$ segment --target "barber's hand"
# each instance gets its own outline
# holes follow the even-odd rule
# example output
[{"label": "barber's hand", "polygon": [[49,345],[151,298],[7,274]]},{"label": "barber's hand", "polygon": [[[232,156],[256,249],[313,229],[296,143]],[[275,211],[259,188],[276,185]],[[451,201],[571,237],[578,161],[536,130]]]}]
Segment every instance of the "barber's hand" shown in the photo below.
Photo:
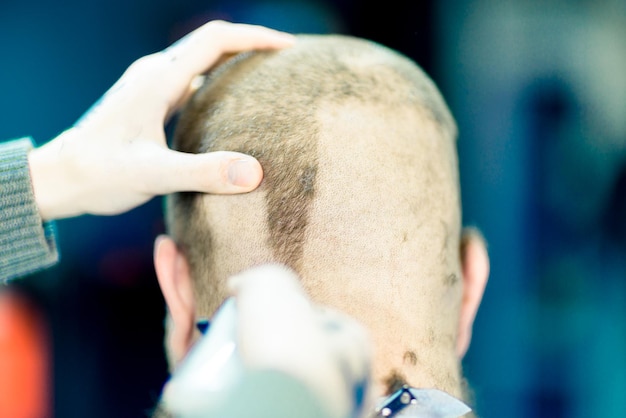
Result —
[{"label": "barber's hand", "polygon": [[250,269],[231,278],[229,285],[236,302],[238,319],[238,348],[244,365],[252,370],[273,370],[280,371],[295,378],[315,395],[320,402],[327,407],[327,417],[348,417],[360,409],[371,410],[374,406],[367,388],[370,384],[371,341],[367,330],[354,319],[340,312],[327,307],[316,305],[309,299],[294,272],[280,265],[266,265]]},{"label": "barber's hand", "polygon": [[118,214],[143,204],[154,196],[180,191],[194,191],[225,194],[247,192],[257,187],[262,178],[262,170],[258,162],[251,157],[233,152],[218,152],[196,155],[176,152],[168,148],[164,131],[164,124],[199,86],[200,77],[226,55],[253,49],[274,49],[290,46],[294,41],[293,36],[258,26],[212,21],[197,29],[163,51],[142,58],[133,63],[118,81],[76,125],[48,143],[30,152],[29,161],[35,196],[42,218],[46,220],[89,214]]}]

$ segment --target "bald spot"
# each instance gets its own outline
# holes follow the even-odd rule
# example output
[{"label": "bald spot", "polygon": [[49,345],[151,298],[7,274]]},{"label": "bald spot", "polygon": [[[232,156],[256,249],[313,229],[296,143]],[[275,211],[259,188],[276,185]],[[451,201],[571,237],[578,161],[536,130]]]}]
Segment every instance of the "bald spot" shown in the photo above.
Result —
[{"label": "bald spot", "polygon": [[[413,62],[385,48],[366,41],[340,36],[303,36],[293,48],[274,53],[244,54],[219,68],[180,116],[173,146],[188,153],[230,149],[257,156],[264,170],[264,180],[258,190],[244,195],[216,196],[182,193],[168,199],[168,226],[188,257],[196,283],[200,315],[210,316],[226,296],[224,280],[243,269],[269,261],[280,261],[297,270],[313,300],[341,309],[365,323],[381,348],[376,364],[379,374],[409,368],[409,374],[421,373],[442,388],[451,387],[458,376],[436,376],[434,353],[453,349],[458,303],[460,297],[458,251],[460,216],[454,122],[434,84]],[[405,362],[407,350],[417,353],[415,361]],[[441,370],[454,370],[456,365],[447,365]]]}]

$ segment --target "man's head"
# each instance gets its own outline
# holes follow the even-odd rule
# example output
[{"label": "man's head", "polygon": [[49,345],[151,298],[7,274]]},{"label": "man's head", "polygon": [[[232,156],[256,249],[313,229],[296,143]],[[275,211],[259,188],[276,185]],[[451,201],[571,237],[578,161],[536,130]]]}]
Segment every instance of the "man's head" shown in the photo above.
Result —
[{"label": "man's head", "polygon": [[356,318],[368,328],[374,343],[374,376],[383,393],[402,383],[423,387],[437,387],[460,397],[460,358],[467,348],[472,324],[489,271],[483,243],[469,236],[462,244],[460,199],[456,147],[456,125],[435,85],[411,60],[377,44],[345,36],[301,36],[294,47],[276,52],[244,53],[216,69],[179,117],[173,147],[191,153],[227,150],[255,155],[264,169],[264,180],[256,191],[243,195],[224,196],[181,193],[168,198],[167,219],[172,241],[157,247],[155,264],[173,324],[168,344],[175,360],[183,355],[191,342],[195,317],[210,317],[227,296],[226,278],[261,263],[282,262],[296,271],[313,302],[334,307]]}]

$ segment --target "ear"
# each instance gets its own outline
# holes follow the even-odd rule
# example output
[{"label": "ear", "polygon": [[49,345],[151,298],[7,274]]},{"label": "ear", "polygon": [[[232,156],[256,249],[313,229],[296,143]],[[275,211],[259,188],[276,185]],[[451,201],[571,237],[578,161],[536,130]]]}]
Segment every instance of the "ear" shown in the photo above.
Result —
[{"label": "ear", "polygon": [[488,254],[485,241],[481,233],[477,230],[473,228],[465,228],[462,235],[460,252],[461,257],[463,281],[463,294],[460,311],[460,315],[459,328],[457,342],[457,355],[461,358],[465,355],[469,347],[471,339],[474,320],[481,302],[488,279],[490,267]]},{"label": "ear", "polygon": [[195,304],[192,281],[188,263],[184,255],[178,248],[176,244],[170,237],[162,235],[156,238],[154,249],[154,265],[158,281],[168,309],[168,324],[166,332],[166,346],[170,360],[175,363],[169,366],[174,366],[182,360],[191,346],[194,334]]}]

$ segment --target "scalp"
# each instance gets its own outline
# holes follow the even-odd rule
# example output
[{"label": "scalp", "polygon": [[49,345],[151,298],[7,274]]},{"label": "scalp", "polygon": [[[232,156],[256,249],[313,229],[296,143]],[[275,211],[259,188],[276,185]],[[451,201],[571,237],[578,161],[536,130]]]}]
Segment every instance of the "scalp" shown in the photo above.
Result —
[{"label": "scalp", "polygon": [[255,155],[264,169],[264,179],[259,188],[249,194],[228,196],[179,193],[168,198],[167,227],[186,254],[195,280],[198,315],[211,316],[226,296],[225,279],[243,270],[264,262],[281,262],[296,270],[312,300],[339,310],[361,321],[373,335],[375,346],[381,348],[373,365],[376,376],[396,376],[393,371],[402,369],[403,377],[390,380],[389,386],[405,377],[449,390],[460,377],[444,372],[458,367],[445,353],[453,353],[461,291],[459,280],[460,197],[457,168],[455,123],[435,84],[414,62],[396,52],[369,41],[340,35],[302,35],[293,47],[275,52],[253,52],[237,55],[215,70],[180,115],[174,137],[174,148],[191,153],[230,150]]},{"label": "scalp", "polygon": [[[422,183],[422,196],[446,194],[440,191],[430,191],[424,173],[431,172],[430,182],[435,184],[441,168],[428,163],[429,158],[443,159],[446,182],[453,205],[456,192],[453,143],[456,136],[456,126],[436,87],[416,64],[400,54],[372,42],[341,35],[301,35],[294,47],[276,52],[255,52],[240,54],[215,70],[181,115],[176,128],[174,147],[182,151],[195,153],[219,150],[239,151],[256,156],[264,169],[264,179],[258,191],[242,196],[204,196],[192,193],[177,194],[170,201],[168,213],[171,232],[187,252],[196,277],[212,277],[198,284],[204,294],[214,295],[210,310],[214,309],[223,295],[222,280],[249,265],[269,261],[277,261],[287,264],[301,274],[312,269],[305,265],[307,241],[310,247],[312,226],[318,235],[328,219],[340,213],[342,225],[356,225],[351,229],[358,232],[362,220],[325,204],[326,196],[343,193],[349,201],[352,183],[343,181],[349,174],[369,170],[364,176],[375,181],[383,165],[376,166],[377,155],[394,153],[391,163],[401,167],[413,165],[404,175],[417,178],[397,181],[400,199],[402,187],[413,188]],[[425,142],[431,149],[416,160],[411,160],[401,150],[423,148]],[[349,128],[345,131],[332,122],[337,115],[345,115],[355,111],[355,118],[346,120]],[[414,201],[412,211],[423,218],[435,209],[420,208]],[[332,257],[329,247],[314,253],[316,257]],[[378,222],[391,214],[378,210],[378,218],[367,221]],[[327,162],[337,155],[346,156],[346,161]],[[375,213],[383,202],[371,201]],[[369,154],[363,154],[364,140],[368,141]],[[368,199],[377,196],[373,192],[359,198]],[[411,231],[397,231],[401,239]],[[445,224],[456,215],[443,216]],[[351,206],[339,200],[334,205]],[[366,237],[353,237],[362,242]],[[325,193],[320,200],[320,189]]]}]

